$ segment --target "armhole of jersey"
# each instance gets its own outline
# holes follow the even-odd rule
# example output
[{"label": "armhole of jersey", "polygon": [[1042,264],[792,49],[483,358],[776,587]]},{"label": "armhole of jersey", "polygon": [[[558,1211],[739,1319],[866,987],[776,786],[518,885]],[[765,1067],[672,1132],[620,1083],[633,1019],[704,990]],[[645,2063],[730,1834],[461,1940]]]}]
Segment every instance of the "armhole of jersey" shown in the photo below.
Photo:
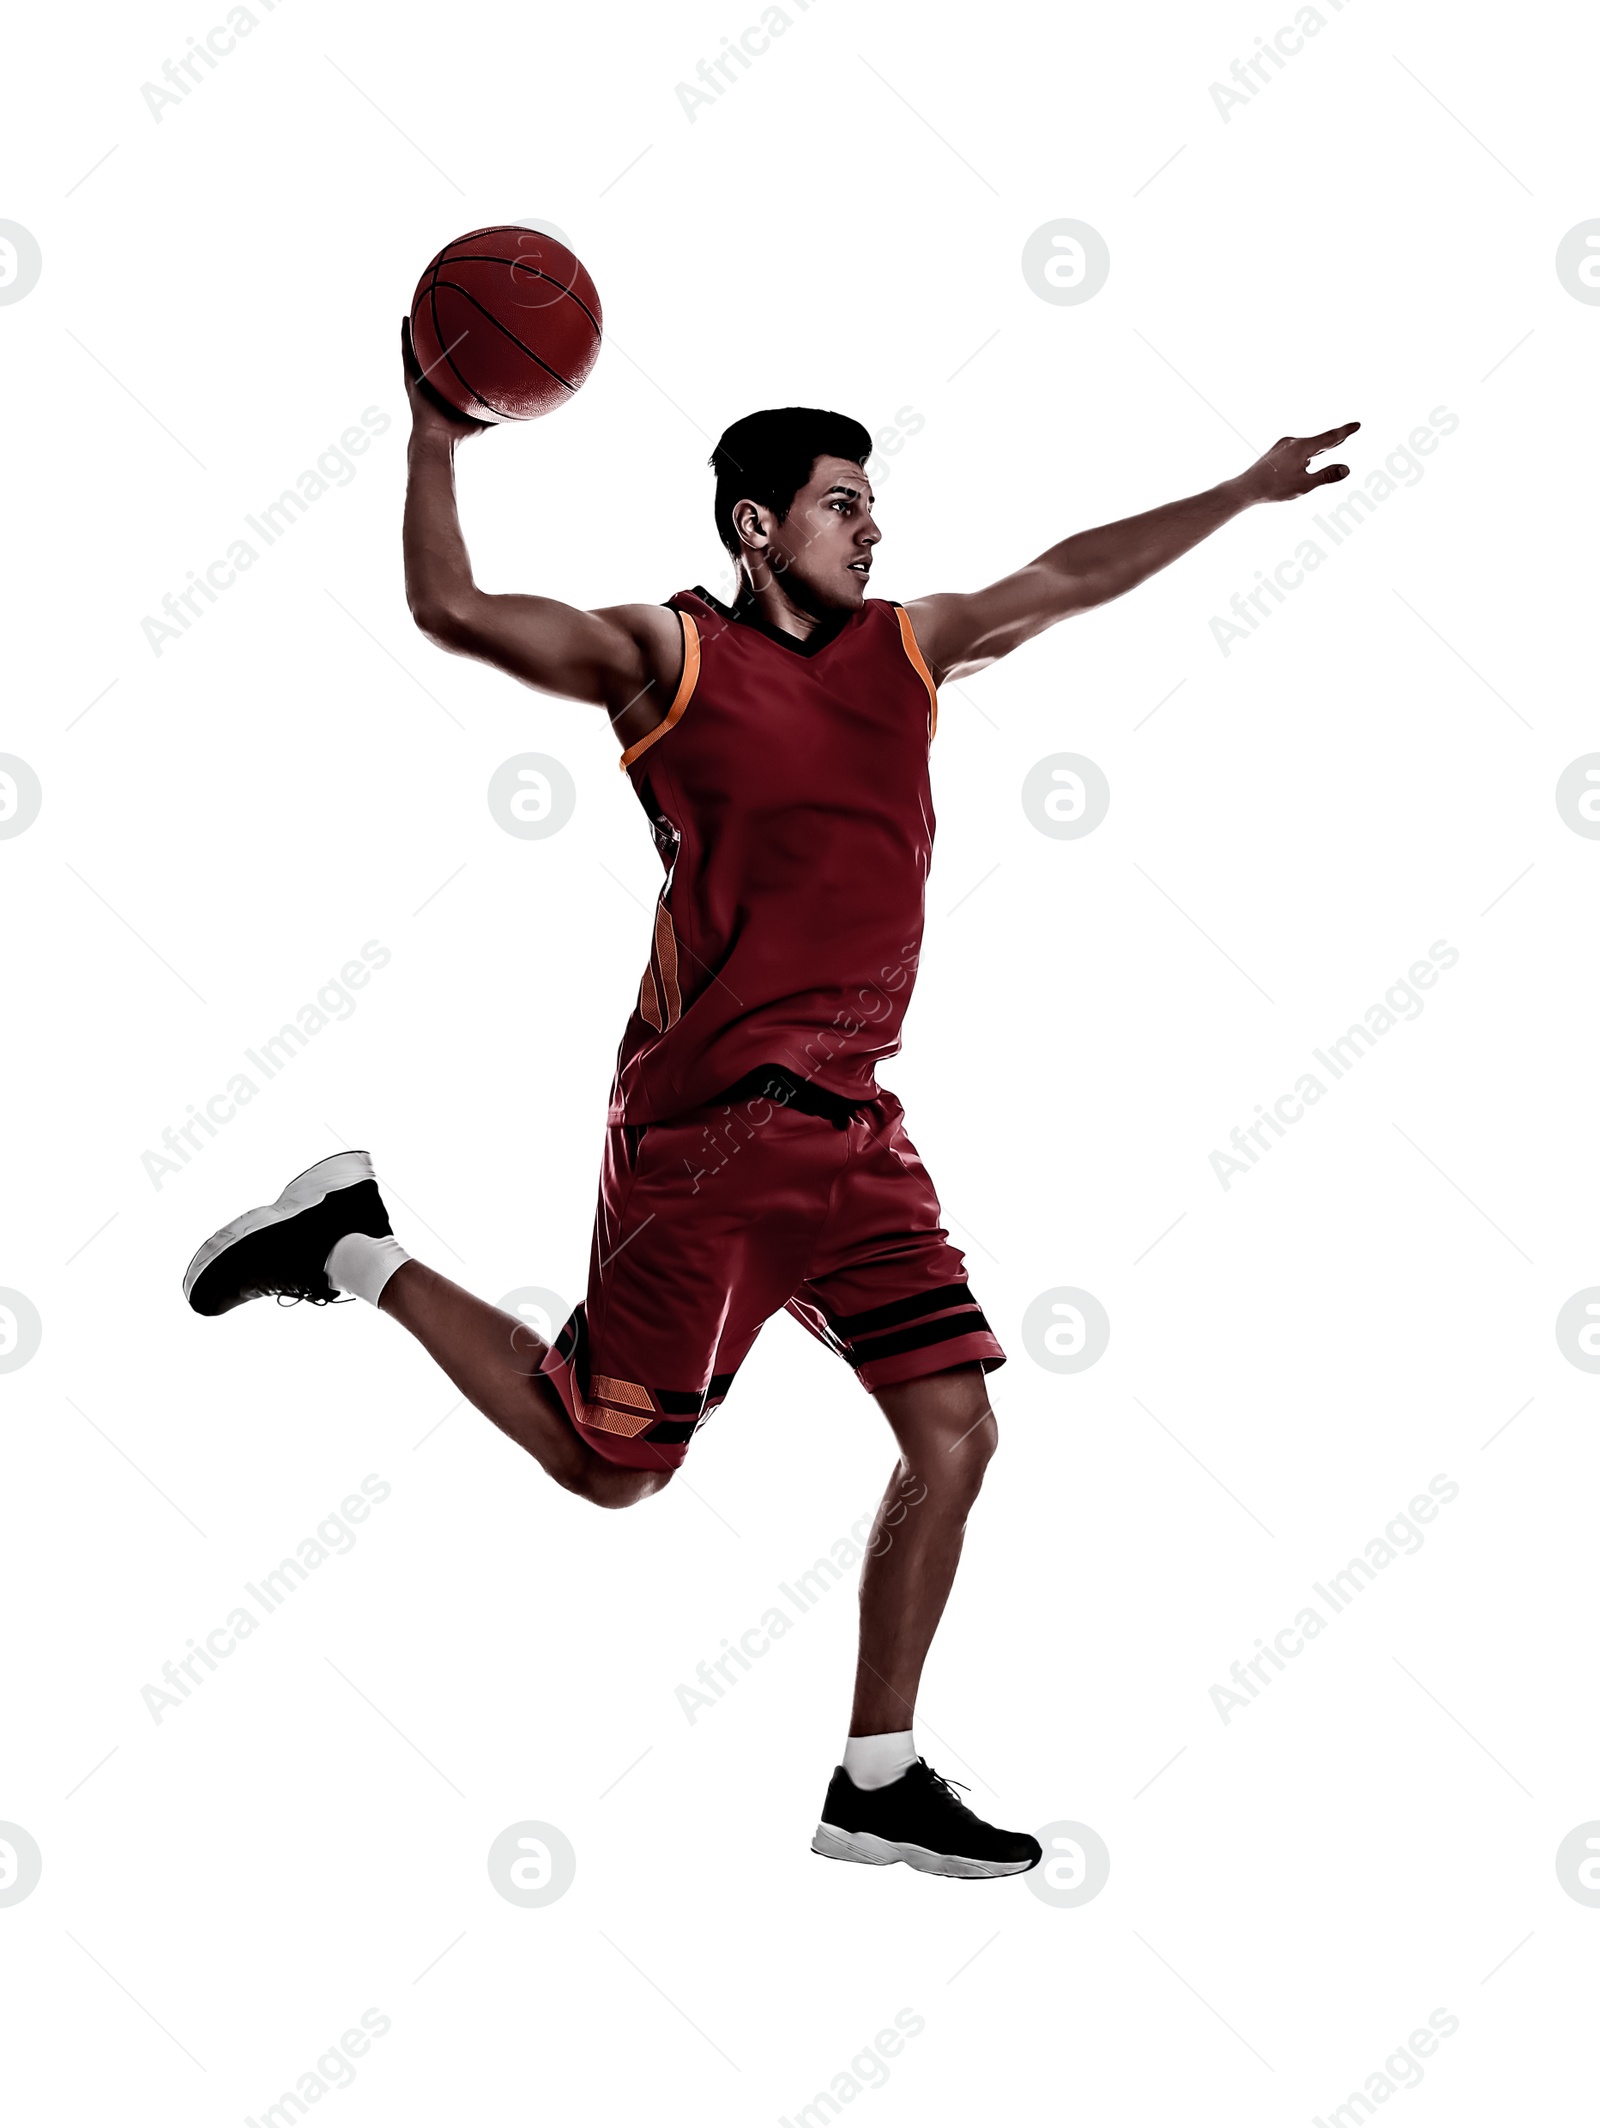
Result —
[{"label": "armhole of jersey", "polygon": [[929,736],[930,742],[936,731],[938,710],[937,688],[928,667],[922,655],[906,608],[897,604],[894,608],[904,649],[908,660],[921,677],[927,689],[929,700]]},{"label": "armhole of jersey", "polygon": [[683,663],[676,693],[664,719],[641,739],[628,748],[620,757],[620,766],[625,770],[651,746],[675,725],[686,709],[696,686],[700,665],[700,641],[695,623],[687,612],[679,610],[683,639]]}]

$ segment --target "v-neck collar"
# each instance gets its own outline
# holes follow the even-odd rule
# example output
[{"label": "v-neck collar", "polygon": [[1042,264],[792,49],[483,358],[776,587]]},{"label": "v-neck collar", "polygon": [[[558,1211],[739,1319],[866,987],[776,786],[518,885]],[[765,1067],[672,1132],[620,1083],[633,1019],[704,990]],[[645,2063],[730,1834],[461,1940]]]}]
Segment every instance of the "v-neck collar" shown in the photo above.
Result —
[{"label": "v-neck collar", "polygon": [[819,622],[808,637],[801,639],[769,624],[753,606],[729,607],[702,586],[695,585],[692,594],[703,601],[726,621],[749,628],[781,646],[792,654],[805,658],[814,656],[827,647],[845,630],[860,609],[842,612],[835,619]]}]

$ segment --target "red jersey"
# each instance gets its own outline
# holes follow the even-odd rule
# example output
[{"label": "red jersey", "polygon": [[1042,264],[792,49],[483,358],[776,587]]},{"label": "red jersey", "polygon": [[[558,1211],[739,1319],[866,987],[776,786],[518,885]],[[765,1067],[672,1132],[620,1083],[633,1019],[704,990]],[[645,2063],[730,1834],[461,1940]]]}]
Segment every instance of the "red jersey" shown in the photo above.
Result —
[{"label": "red jersey", "polygon": [[918,963],[934,828],[927,759],[937,713],[936,690],[903,607],[876,599],[802,641],[732,611],[699,586],[666,602],[681,616],[684,656],[681,680],[665,720],[621,756],[647,815],[667,874],[657,902],[651,957],[620,1047],[609,1115],[611,1123],[660,1121],[711,1099],[758,1067],[777,1063],[848,1102],[875,1098],[877,1061],[896,1053]]}]

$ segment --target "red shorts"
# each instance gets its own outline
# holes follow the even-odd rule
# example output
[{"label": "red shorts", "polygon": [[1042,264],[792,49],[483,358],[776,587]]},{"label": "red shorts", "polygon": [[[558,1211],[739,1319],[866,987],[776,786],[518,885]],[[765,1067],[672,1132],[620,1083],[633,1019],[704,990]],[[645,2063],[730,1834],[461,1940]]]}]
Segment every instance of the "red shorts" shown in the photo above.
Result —
[{"label": "red shorts", "polygon": [[577,1307],[541,1362],[581,1437],[610,1462],[637,1468],[676,1468],[692,1436],[723,1398],[763,1323],[782,1308],[849,1363],[869,1391],[967,1363],[997,1368],[1006,1357],[966,1284],[965,1260],[947,1238],[933,1186],[904,1130],[901,1104],[887,1092],[859,1109],[848,1127],[761,1098],[701,1106],[664,1122],[612,1125],[608,1131],[586,1301]]}]

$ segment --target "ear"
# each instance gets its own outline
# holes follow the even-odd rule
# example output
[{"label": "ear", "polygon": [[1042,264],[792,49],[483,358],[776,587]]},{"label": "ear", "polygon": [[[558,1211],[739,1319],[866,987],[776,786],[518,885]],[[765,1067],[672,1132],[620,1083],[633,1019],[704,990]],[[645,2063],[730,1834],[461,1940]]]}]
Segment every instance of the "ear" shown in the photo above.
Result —
[{"label": "ear", "polygon": [[771,512],[747,498],[741,498],[733,507],[731,515],[735,531],[744,545],[763,550],[770,541],[772,526]]}]

